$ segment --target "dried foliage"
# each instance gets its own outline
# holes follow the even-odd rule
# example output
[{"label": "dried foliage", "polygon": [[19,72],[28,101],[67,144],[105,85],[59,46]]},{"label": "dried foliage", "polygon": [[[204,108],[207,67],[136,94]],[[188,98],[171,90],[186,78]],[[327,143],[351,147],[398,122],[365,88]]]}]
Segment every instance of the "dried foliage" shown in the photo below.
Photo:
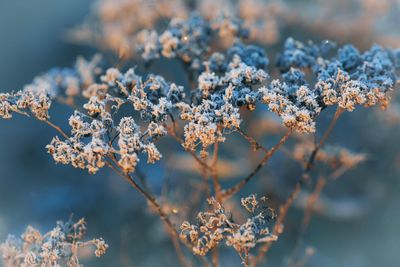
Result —
[{"label": "dried foliage", "polygon": [[20,238],[10,235],[4,243],[0,245],[0,250],[4,264],[9,267],[16,266],[28,267],[49,266],[65,266],[76,267],[83,266],[79,260],[79,252],[86,248],[94,248],[94,253],[96,257],[100,257],[106,253],[108,246],[102,238],[83,241],[86,231],[86,223],[83,218],[76,222],[70,220],[66,222],[59,221],[54,229],[44,234],[42,234],[32,226],[28,226]]},{"label": "dried foliage", "polygon": [[[318,168],[319,179],[307,202],[303,225],[307,225],[316,202],[327,181],[335,179],[367,159],[366,154],[353,152],[345,148],[334,145],[323,147],[341,114],[362,107],[389,106],[391,93],[396,86],[400,64],[400,51],[375,45],[363,52],[351,44],[339,46],[330,41],[303,43],[288,37],[275,65],[271,63],[262,45],[278,39],[277,17],[285,7],[276,3],[266,4],[259,0],[219,1],[195,1],[199,12],[193,12],[184,1],[100,0],[94,8],[94,19],[101,27],[91,28],[93,21],[88,20],[80,30],[75,31],[75,38],[99,44],[102,49],[110,49],[117,53],[121,62],[128,59],[148,64],[157,64],[159,58],[178,61],[184,67],[189,85],[178,85],[157,74],[143,73],[135,68],[124,68],[97,55],[90,60],[79,58],[73,68],[54,69],[34,79],[33,83],[16,92],[0,94],[0,117],[9,120],[16,113],[36,118],[54,128],[58,133],[46,148],[56,163],[71,165],[94,174],[104,167],[109,167],[145,197],[150,207],[163,221],[176,249],[182,265],[189,266],[189,256],[182,250],[181,244],[200,257],[204,264],[208,263],[208,251],[212,254],[211,263],[218,267],[218,249],[223,243],[237,252],[245,266],[254,266],[262,261],[265,254],[283,232],[287,213],[306,181],[310,182],[314,165],[329,167],[322,170]],[[80,266],[77,248],[95,245],[95,256],[101,256],[108,247],[101,238],[82,242],[85,225],[82,219],[77,223],[59,223],[55,229],[44,235],[29,227],[21,239],[10,237],[1,247],[4,262],[9,266]],[[167,196],[156,197],[139,176],[138,165],[144,156],[149,164],[159,163],[163,156],[168,155],[157,142],[176,140],[193,159],[203,181],[192,188],[196,195],[185,197],[192,200],[184,207],[171,205]],[[281,150],[300,163],[303,170],[294,189],[280,205],[277,214],[267,205],[265,197],[257,199],[255,193],[240,201],[248,214],[237,221],[233,219],[234,210],[230,211],[224,207],[269,161],[276,152]],[[223,170],[219,152],[234,134],[244,137],[254,151],[261,151],[265,154],[247,175],[227,186],[220,180]],[[50,120],[51,102],[60,102],[72,108],[68,122],[70,130],[64,131]],[[311,142],[306,136],[320,130],[315,120],[332,105],[337,109],[329,126],[318,142]],[[184,220],[179,232],[172,218],[177,214],[189,218],[191,209],[197,213],[206,197],[210,208],[198,213],[195,225]],[[262,144],[263,126],[273,134],[287,132],[269,149]],[[281,121],[281,125],[268,119],[273,114]],[[257,129],[255,135],[246,133],[252,127]],[[165,28],[159,29],[160,22],[168,21]],[[243,149],[239,143],[229,149]]]}]

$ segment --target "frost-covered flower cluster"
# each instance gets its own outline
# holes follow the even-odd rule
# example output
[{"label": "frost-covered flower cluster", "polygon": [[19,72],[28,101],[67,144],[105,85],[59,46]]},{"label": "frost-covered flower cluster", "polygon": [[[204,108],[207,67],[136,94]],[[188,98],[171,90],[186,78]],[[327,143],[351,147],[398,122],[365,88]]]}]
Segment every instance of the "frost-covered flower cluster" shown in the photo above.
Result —
[{"label": "frost-covered flower cluster", "polygon": [[[268,105],[269,109],[280,116],[287,127],[293,128],[300,132],[315,132],[315,118],[327,106],[336,105],[343,110],[352,111],[359,105],[369,107],[379,104],[383,107],[387,106],[389,99],[389,93],[394,87],[397,81],[396,70],[399,51],[382,48],[376,45],[362,54],[354,46],[346,45],[338,49],[336,56],[330,57],[328,52],[336,45],[327,41],[319,45],[310,43],[306,45],[290,38],[285,43],[285,48],[278,61],[278,66],[283,72],[283,81],[273,80],[270,85],[260,89],[261,101]],[[307,73],[312,73],[315,77],[314,85],[310,85],[307,81]]]},{"label": "frost-covered flower cluster", "polygon": [[242,22],[243,27],[248,28],[248,38],[249,40],[265,44],[275,43],[279,37],[279,29],[277,21],[282,12],[285,8],[281,1],[245,0],[231,1],[233,0],[222,0],[218,1],[206,0],[197,1],[197,7],[201,14],[210,20],[218,21],[222,20],[226,17],[231,18],[239,18]]},{"label": "frost-covered flower cluster", "polygon": [[12,118],[12,113],[15,112],[28,114],[33,116],[40,120],[46,120],[50,117],[48,112],[51,105],[51,100],[47,92],[43,90],[39,91],[35,91],[30,89],[26,89],[13,93],[0,93],[0,117],[7,119]]},{"label": "frost-covered flower cluster", "polygon": [[370,50],[360,53],[358,49],[351,45],[346,45],[338,49],[335,56],[329,58],[329,52],[335,45],[329,42],[324,42],[318,46],[311,43],[306,45],[290,38],[286,41],[284,51],[280,57],[278,65],[282,70],[290,68],[298,68],[311,71],[315,76],[317,80],[315,84],[315,91],[322,99],[318,100],[325,106],[337,105],[341,108],[350,111],[354,110],[357,105],[363,105],[368,107],[380,104],[384,107],[388,104],[388,92],[393,89],[397,79],[396,72],[400,50],[385,49],[375,44]]},{"label": "frost-covered flower cluster", "polygon": [[32,115],[40,120],[47,120],[50,118],[49,111],[52,101],[56,98],[68,102],[73,102],[73,98],[81,95],[89,85],[93,84],[102,70],[101,65],[102,59],[100,55],[95,55],[92,59],[88,61],[83,58],[79,57],[76,62],[74,68],[56,68],[52,69],[46,73],[35,78],[32,83],[25,86],[23,90],[11,93],[0,93],[0,117],[7,119],[11,118],[13,112],[22,113],[28,115]]},{"label": "frost-covered flower cluster", "polygon": [[266,198],[264,197],[257,199],[255,195],[251,195],[248,197],[242,198],[241,203],[251,217],[248,218],[241,224],[234,221],[230,212],[225,210],[223,206],[213,198],[207,199],[210,209],[206,211],[197,214],[198,224],[192,224],[186,221],[182,223],[180,237],[185,240],[189,241],[193,246],[193,253],[200,255],[204,255],[223,241],[229,246],[233,247],[242,258],[246,258],[250,250],[260,243],[276,241],[277,237],[269,232],[268,223],[275,218],[275,214],[273,210],[266,205]]},{"label": "frost-covered flower cluster", "polygon": [[83,241],[86,231],[86,223],[84,219],[81,219],[75,223],[70,220],[66,222],[59,221],[54,229],[44,234],[32,227],[28,226],[20,238],[10,235],[4,243],[0,244],[0,252],[5,266],[12,267],[20,266],[25,267],[54,266],[63,266],[78,267],[82,266],[79,260],[79,251],[85,248],[93,248],[96,257],[100,257],[106,253],[108,246],[102,238]]},{"label": "frost-covered flower cluster", "polygon": [[[199,44],[199,37],[203,38],[205,35],[197,36],[198,31],[191,31],[187,26],[181,27],[181,21],[190,20],[195,23],[199,22],[191,19],[194,7],[205,20],[208,36],[212,35],[221,37],[216,45],[228,48],[236,38],[248,38],[253,41],[269,44],[274,43],[278,40],[279,34],[277,21],[285,6],[279,1],[273,0],[266,3],[262,0],[247,0],[233,1],[229,0],[217,1],[206,0],[202,1],[162,0],[110,0],[98,0],[93,7],[92,13],[84,24],[71,31],[71,37],[76,41],[90,44],[103,49],[110,49],[121,57],[134,57],[139,47],[144,59],[150,59],[162,52],[163,55],[172,56],[171,46],[179,45],[187,48],[178,50],[181,52],[197,52],[205,48],[188,49],[188,44]],[[172,18],[171,28],[158,36],[155,26],[164,24]],[[188,53],[183,53],[181,59],[188,60]]]},{"label": "frost-covered flower cluster", "polygon": [[[107,54],[110,64],[97,54],[90,61],[79,57],[73,68],[56,68],[38,77],[20,91],[0,94],[0,117],[10,119],[15,113],[35,117],[59,132],[46,147],[56,163],[69,164],[93,174],[108,166],[145,197],[153,211],[159,215],[165,225],[183,264],[187,255],[181,250],[178,238],[197,255],[203,256],[223,243],[232,248],[239,254],[245,266],[249,265],[249,252],[260,243],[259,256],[265,253],[282,232],[286,214],[303,187],[302,180],[298,181],[293,191],[279,209],[279,216],[271,234],[269,227],[276,214],[268,207],[266,198],[258,199],[254,194],[240,200],[247,214],[240,220],[233,220],[234,215],[225,208],[226,201],[242,189],[269,161],[276,151],[281,150],[294,131],[299,141],[284,152],[305,166],[303,176],[308,176],[314,163],[318,162],[331,173],[328,178],[332,180],[367,159],[365,154],[352,152],[342,147],[322,147],[342,111],[352,111],[359,107],[388,106],[390,93],[398,82],[398,73],[400,66],[400,50],[388,49],[375,45],[363,53],[350,44],[338,47],[334,42],[304,43],[288,38],[276,61],[271,63],[262,45],[275,42],[278,37],[277,17],[284,5],[275,1],[253,0],[191,1],[175,0],[98,0],[91,16],[81,30],[75,31],[75,39],[93,42],[102,49],[110,49],[117,53]],[[102,238],[82,242],[85,226],[82,220],[77,223],[58,223],[56,228],[43,236],[30,226],[21,238],[10,237],[0,248],[5,262],[11,266],[81,266],[78,259],[78,248],[94,245],[96,257],[104,254],[107,246]],[[164,155],[158,141],[168,133],[188,151],[194,162],[177,160],[165,163],[166,167],[178,164],[201,174],[203,181],[184,181],[191,187],[185,194],[190,195],[195,188],[196,193],[178,218],[181,208],[171,204],[167,199],[153,195],[144,175],[137,171],[139,162],[144,159],[150,164],[158,163]],[[253,156],[250,160],[219,158],[220,152],[241,153],[242,144],[218,146],[233,132],[238,132],[238,138],[244,138],[255,150],[266,152],[258,164],[253,164]],[[325,133],[316,145],[302,135],[317,132],[316,118],[330,106],[335,106],[337,110]],[[68,121],[70,131],[65,131],[49,118],[52,101],[65,104],[74,110]],[[200,203],[205,194],[208,198],[209,209],[198,214],[196,223],[183,222],[179,233],[174,224]],[[274,146],[266,147],[263,134],[265,126],[269,133],[286,132]],[[175,67],[168,74],[187,86],[180,86],[151,71],[170,67]],[[227,169],[236,176],[247,175],[227,188],[227,183],[221,179]],[[312,212],[312,201],[320,195],[323,186],[317,184],[309,203]],[[283,125],[278,127],[266,118],[272,116]],[[218,266],[218,253],[212,253],[213,265]],[[212,147],[215,151],[212,159],[207,157]],[[249,173],[241,165],[253,166]],[[290,17],[294,21],[300,18]]]},{"label": "frost-covered flower cluster", "polygon": [[[129,69],[126,73],[122,74],[118,69],[110,68],[103,72],[99,65],[102,58],[96,56],[90,61],[79,58],[74,68],[54,69],[36,79],[23,90],[16,93],[5,93],[0,95],[0,113],[3,118],[12,118],[12,112],[18,112],[27,115],[33,115],[40,120],[49,121],[49,110],[52,99],[60,100],[65,95],[68,104],[74,103],[75,99],[82,97],[87,99],[81,111],[76,110],[69,120],[71,128],[71,136],[62,135],[65,141],[56,136],[47,147],[48,151],[58,163],[71,164],[75,167],[85,169],[93,174],[106,165],[107,157],[119,158],[120,167],[126,172],[132,172],[139,160],[138,153],[147,153],[149,163],[153,163],[162,157],[154,144],[157,139],[167,133],[162,124],[175,107],[175,105],[183,100],[185,96],[183,87],[167,82],[160,76],[150,74],[144,82],[141,76],[137,75],[133,69]],[[115,115],[124,104],[131,107],[140,114],[141,119],[147,124],[145,131],[141,132],[140,128],[131,116],[122,118],[119,123],[114,121]],[[118,138],[118,145],[113,143]]]},{"label": "frost-covered flower cluster", "polygon": [[184,126],[185,136],[185,140],[184,147],[191,150],[195,150],[199,143],[202,147],[201,150],[203,155],[207,154],[206,150],[208,146],[225,140],[223,134],[239,129],[241,120],[239,111],[241,107],[246,107],[250,110],[254,110],[257,97],[257,92],[252,88],[261,84],[266,80],[268,76],[264,69],[267,65],[268,61],[263,50],[255,46],[246,46],[241,44],[237,44],[227,51],[227,55],[219,54],[213,54],[204,64],[206,68],[198,77],[197,100],[191,104],[181,103],[179,105],[181,119],[189,122]]},{"label": "frost-covered flower cluster", "polygon": [[89,61],[82,57],[78,57],[73,67],[71,68],[54,68],[43,74],[35,78],[32,83],[25,86],[24,90],[27,90],[35,92],[46,92],[52,99],[57,97],[58,98],[63,97],[70,101],[75,97],[80,96],[87,87],[95,82],[104,69],[102,69],[103,59],[99,54],[95,54]]},{"label": "frost-covered flower cluster", "polygon": [[164,32],[159,34],[154,30],[144,30],[138,34],[138,49],[141,53],[143,58],[148,61],[162,56],[168,58],[177,58],[190,65],[192,69],[196,70],[202,67],[201,63],[209,51],[212,44],[213,38],[216,35],[222,38],[226,37],[227,35],[232,36],[232,39],[243,39],[248,35],[248,31],[242,25],[240,20],[235,20],[224,17],[216,21],[210,22],[194,12],[188,19],[176,18],[172,19],[168,27]]},{"label": "frost-covered flower cluster", "polygon": [[[84,24],[72,31],[72,38],[78,42],[89,43],[94,46],[104,49],[109,49],[113,51],[121,57],[131,57],[135,55],[137,35],[141,30],[154,27],[158,23],[166,22],[173,17],[186,18],[189,12],[184,0],[99,0],[93,6],[92,13]],[[95,19],[96,27],[92,24]]]},{"label": "frost-covered flower cluster", "polygon": [[[159,137],[166,135],[166,131],[161,123],[166,120],[168,114],[174,106],[178,102],[184,97],[183,89],[175,84],[168,84],[162,77],[150,75],[146,81],[142,81],[141,77],[135,74],[133,69],[128,70],[125,74],[121,74],[117,69],[111,68],[100,78],[103,83],[91,84],[84,93],[89,99],[83,106],[85,113],[77,111],[70,117],[69,122],[71,129],[71,137],[63,141],[56,136],[47,147],[48,151],[57,163],[70,164],[78,168],[87,169],[91,173],[95,173],[106,164],[107,159],[118,159],[119,165],[124,172],[133,172],[139,160],[138,154],[143,152],[148,155],[148,163],[154,163],[160,159],[161,155],[154,143]],[[123,104],[132,106],[134,110],[138,111],[143,121],[148,122],[146,130],[142,132],[132,116],[123,117],[117,125],[113,118]],[[117,145],[113,142],[118,139]]]},{"label": "frost-covered flower cluster", "polygon": [[285,126],[296,130],[302,133],[315,132],[315,117],[321,112],[322,108],[321,104],[318,101],[318,96],[309,86],[306,82],[304,73],[297,69],[291,68],[289,71],[283,74],[283,81],[274,80],[267,86],[260,88],[259,90],[261,101],[268,106],[269,110],[280,116]]}]

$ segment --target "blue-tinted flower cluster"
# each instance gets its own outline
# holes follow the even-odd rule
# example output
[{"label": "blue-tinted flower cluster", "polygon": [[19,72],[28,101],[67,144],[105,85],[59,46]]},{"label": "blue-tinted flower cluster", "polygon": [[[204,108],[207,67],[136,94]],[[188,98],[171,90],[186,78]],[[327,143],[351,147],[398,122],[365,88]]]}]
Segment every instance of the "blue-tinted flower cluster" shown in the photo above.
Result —
[{"label": "blue-tinted flower cluster", "polygon": [[251,195],[241,199],[241,203],[248,213],[245,220],[241,223],[232,220],[232,214],[228,211],[218,202],[213,198],[208,199],[209,208],[205,211],[197,213],[198,224],[192,224],[188,221],[184,221],[181,226],[180,238],[192,244],[193,253],[204,256],[211,250],[224,241],[227,246],[233,247],[238,254],[242,257],[250,250],[255,247],[260,243],[268,243],[276,241],[278,237],[269,231],[269,222],[275,218],[275,212],[266,205],[266,197],[258,199],[255,195]]},{"label": "blue-tinted flower cluster", "polygon": [[332,42],[328,41],[324,41],[319,45],[313,44],[311,41],[307,44],[303,44],[302,42],[294,40],[293,38],[288,38],[284,44],[284,49],[282,53],[278,57],[277,65],[279,69],[283,72],[289,71],[288,70],[293,67],[296,68],[313,68],[317,61],[324,56],[336,46],[336,44]]},{"label": "blue-tinted flower cluster", "polygon": [[35,78],[32,83],[25,86],[24,90],[41,91],[47,92],[51,98],[63,96],[70,97],[75,97],[83,93],[86,87],[94,83],[98,78],[102,71],[104,63],[100,55],[95,55],[89,60],[79,57],[76,61],[74,68],[54,68],[43,74]]},{"label": "blue-tinted flower cluster", "polygon": [[190,103],[182,103],[178,105],[183,120],[189,121],[185,128],[185,141],[184,146],[188,149],[195,150],[199,142],[202,146],[202,153],[206,156],[206,148],[210,145],[224,140],[223,135],[239,128],[241,120],[240,118],[239,109],[244,106],[251,110],[254,109],[258,97],[258,93],[254,88],[265,82],[269,75],[263,69],[269,63],[263,50],[254,46],[237,45],[227,52],[226,56],[222,54],[215,54],[210,57],[210,61],[206,61],[204,64],[207,68],[198,76],[198,85],[196,102]]},{"label": "blue-tinted flower cluster", "polygon": [[206,55],[210,50],[210,46],[215,36],[226,37],[227,35],[242,39],[248,37],[248,30],[243,27],[241,20],[224,16],[220,17],[214,21],[208,21],[196,13],[194,13],[187,19],[176,18],[172,19],[167,29],[163,33],[158,34],[154,31],[145,30],[139,33],[137,39],[139,44],[138,49],[144,59],[148,61],[162,56],[168,58],[177,58],[190,65],[191,68],[196,70],[202,67],[201,63],[204,59]]},{"label": "blue-tinted flower cluster", "polygon": [[[285,42],[284,50],[278,59],[277,65],[283,73],[283,83],[275,79],[270,86],[260,89],[262,101],[268,105],[270,110],[282,117],[285,125],[296,129],[301,132],[315,132],[315,118],[325,106],[336,105],[342,109],[353,111],[358,104],[368,107],[380,104],[386,108],[389,98],[387,93],[393,88],[397,81],[396,70],[398,52],[375,45],[368,51],[361,53],[352,45],[346,45],[338,49],[336,55],[330,56],[334,47],[333,43],[326,41],[319,45],[310,43],[306,45],[290,38]],[[305,72],[315,75],[309,79],[315,81],[315,85],[308,85]]]}]

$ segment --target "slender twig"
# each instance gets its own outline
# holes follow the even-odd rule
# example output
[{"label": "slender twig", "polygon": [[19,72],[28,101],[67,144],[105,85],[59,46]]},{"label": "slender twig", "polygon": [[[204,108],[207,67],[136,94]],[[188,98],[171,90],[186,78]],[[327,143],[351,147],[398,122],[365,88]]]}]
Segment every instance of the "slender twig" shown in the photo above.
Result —
[{"label": "slender twig", "polygon": [[[208,171],[211,171],[211,167],[198,157],[195,152],[191,150],[187,150],[187,151],[195,160],[198,163],[204,168]],[[175,140],[181,144],[183,143],[183,139],[181,138],[177,135],[175,133],[171,128],[166,125],[165,126],[170,136],[172,136]]]},{"label": "slender twig", "polygon": [[324,144],[330,135],[338,119],[343,112],[344,111],[342,108],[338,107],[336,110],[334,115],[327,129],[323,135],[321,139],[312,152],[310,157],[307,163],[306,162],[305,172],[307,173],[312,169],[312,165],[316,157],[319,150]]},{"label": "slender twig", "polygon": [[212,266],[215,267],[219,267],[219,255],[218,246],[216,246],[216,247],[212,249],[211,254],[211,258]]},{"label": "slender twig", "polygon": [[[273,229],[272,234],[278,236],[283,232],[285,218],[286,218],[288,211],[294,201],[301,190],[301,185],[297,182],[294,189],[289,196],[285,202],[279,209],[279,214],[276,222]],[[255,266],[262,261],[265,255],[269,250],[272,245],[273,242],[269,242],[260,247],[257,254],[252,260],[251,266]]]},{"label": "slender twig", "polygon": [[[107,166],[111,168],[114,172],[123,178],[135,189],[140,192],[153,207],[167,227],[168,231],[171,235],[172,241],[175,248],[183,266],[190,266],[186,259],[182,250],[179,243],[179,234],[172,223],[169,218],[162,209],[161,205],[157,201],[154,197],[143,188],[137,183],[135,181],[130,175],[122,172],[116,168],[112,163],[106,162]],[[184,244],[189,246],[189,244]]]},{"label": "slender twig", "polygon": [[44,122],[56,130],[66,139],[70,138],[69,137],[59,126],[57,126],[48,120],[44,120],[43,122]]},{"label": "slender twig", "polygon": [[313,191],[310,195],[307,200],[307,204],[304,212],[301,226],[295,242],[295,245],[293,250],[292,257],[294,256],[299,249],[305,234],[309,225],[311,221],[312,216],[314,212],[314,208],[322,192],[328,183],[329,182],[335,180],[341,176],[347,171],[352,168],[348,166],[343,166],[332,172],[327,178],[321,176],[319,177]]},{"label": "slender twig", "polygon": [[320,177],[319,177],[314,189],[312,193],[308,198],[306,207],[302,222],[301,229],[301,234],[305,232],[310,222],[314,207],[315,204],[319,198],[320,195],[327,182],[327,180],[322,176]]},{"label": "slender twig", "polygon": [[[70,138],[69,137],[60,127],[54,124],[48,120],[41,120],[37,118],[35,118],[39,121],[43,122],[47,124],[58,132],[66,139]],[[19,110],[14,110],[14,112],[18,113],[24,116],[30,117],[31,116],[27,113]]]},{"label": "slender twig", "polygon": [[255,140],[254,138],[250,136],[241,129],[239,128],[237,128],[237,132],[242,136],[251,144],[255,151],[256,150],[260,150],[260,149],[264,151],[264,152],[268,152],[268,149]]},{"label": "slender twig", "polygon": [[224,191],[222,195],[222,199],[226,200],[235,194],[243,188],[258,172],[268,161],[277,150],[287,141],[293,131],[290,128],[287,132],[280,140],[277,144],[267,151],[265,155],[258,165],[256,167],[248,176],[232,187]]},{"label": "slender twig", "polygon": [[[211,173],[213,181],[214,191],[216,200],[221,203],[222,199],[221,198],[221,186],[219,182],[218,172],[217,167],[218,160],[219,144],[217,141],[215,144],[214,142],[214,149],[213,156],[211,164]],[[218,246],[216,246],[212,251],[212,263],[214,267],[218,267],[219,265],[219,255]]]},{"label": "slender twig", "polygon": [[156,212],[158,213],[160,217],[165,223],[169,230],[177,237],[179,236],[178,232],[177,231],[168,217],[164,212],[159,204],[153,196],[146,191],[137,183],[135,181],[130,175],[122,172],[115,167],[115,166],[108,162],[106,162],[107,166],[111,168],[114,172],[126,180],[131,186],[132,187],[141,193],[149,202],[154,207]]},{"label": "slender twig", "polygon": [[[289,197],[284,204],[280,207],[280,211],[276,222],[274,227],[273,234],[279,236],[283,231],[284,222],[288,211],[296,197],[301,192],[302,186],[313,166],[313,164],[320,149],[324,144],[328,138],[332,131],[338,119],[344,110],[342,108],[338,107],[327,129],[324,133],[321,139],[315,147],[310,156],[307,162],[300,178],[296,184],[292,192]],[[253,258],[252,266],[255,266],[262,261],[265,255],[269,250],[272,245],[272,241],[271,243],[267,243],[260,248],[257,255]]]},{"label": "slender twig", "polygon": [[214,145],[214,149],[213,158],[211,164],[211,173],[213,181],[214,191],[216,199],[219,202],[221,202],[221,186],[219,182],[218,172],[217,170],[218,154],[219,148],[219,144],[217,141]]}]

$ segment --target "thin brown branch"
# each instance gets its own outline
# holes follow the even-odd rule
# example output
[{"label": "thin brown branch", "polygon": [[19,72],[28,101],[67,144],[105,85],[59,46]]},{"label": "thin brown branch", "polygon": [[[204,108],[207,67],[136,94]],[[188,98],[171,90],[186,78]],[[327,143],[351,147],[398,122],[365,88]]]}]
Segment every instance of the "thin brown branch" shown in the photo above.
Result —
[{"label": "thin brown branch", "polygon": [[[195,160],[198,163],[204,168],[208,171],[211,171],[211,167],[198,157],[195,152],[191,150],[187,150],[187,151]],[[182,137],[181,139],[174,131],[173,129],[172,131],[170,126],[169,128],[166,124],[165,126],[170,136],[172,136],[175,140],[181,144],[183,143]]]},{"label": "thin brown branch", "polygon": [[336,110],[334,115],[327,129],[324,133],[323,136],[312,152],[310,157],[306,165],[305,170],[305,174],[307,174],[311,169],[316,157],[319,150],[324,144],[330,135],[338,119],[343,112],[344,111],[342,108],[338,107]]},{"label": "thin brown branch", "polygon": [[212,266],[215,267],[219,267],[219,255],[218,246],[213,249],[212,248],[211,254],[211,258]]},{"label": "thin brown branch", "polygon": [[260,170],[268,161],[277,150],[287,141],[293,131],[290,128],[287,132],[280,140],[277,144],[267,151],[265,155],[258,165],[256,167],[248,176],[232,187],[224,191],[222,195],[222,199],[226,200],[235,194],[243,188]]},{"label": "thin brown branch", "polygon": [[258,142],[252,137],[250,136],[241,129],[239,128],[237,128],[237,132],[247,140],[251,145],[254,149],[255,150],[260,150],[260,149],[264,151],[264,152],[268,152],[268,149],[266,148]]},{"label": "thin brown branch", "polygon": [[219,144],[217,141],[214,145],[214,149],[213,158],[211,164],[211,173],[213,181],[214,191],[216,199],[219,202],[221,202],[222,198],[221,197],[221,186],[219,182],[218,172],[217,167],[218,160]]},{"label": "thin brown branch", "polygon": [[[284,222],[285,220],[290,207],[291,207],[293,202],[301,191],[301,187],[300,183],[297,183],[294,189],[289,196],[285,202],[280,208],[278,217],[273,229],[272,234],[273,234],[279,237],[283,232],[284,228]],[[263,259],[265,255],[269,250],[273,243],[274,242],[269,242],[260,247],[257,254],[254,258],[252,258],[251,266],[255,266],[260,263]]]},{"label": "thin brown branch", "polygon": [[[190,266],[186,259],[182,250],[179,243],[179,234],[172,223],[168,217],[164,212],[159,204],[156,199],[139,185],[135,181],[129,174],[126,174],[117,169],[112,163],[106,162],[107,166],[111,168],[114,172],[123,178],[135,189],[140,192],[153,207],[158,214],[161,219],[165,224],[172,239],[173,244],[177,252],[179,258],[183,266]],[[185,245],[191,248],[191,246],[185,243]]]},{"label": "thin brown branch", "polygon": [[[320,149],[324,144],[330,135],[338,119],[344,110],[338,107],[327,129],[324,133],[323,136],[312,152],[302,173],[301,177],[296,184],[294,189],[284,204],[280,207],[280,211],[276,222],[274,227],[273,234],[279,236],[283,231],[284,222],[288,211],[296,197],[301,192],[302,186],[313,166],[313,164]],[[266,254],[269,250],[273,243],[267,243],[259,249],[258,253],[254,259],[253,258],[252,266],[255,266],[262,261]]]},{"label": "thin brown branch", "polygon": [[53,128],[57,131],[66,139],[70,138],[69,137],[60,127],[54,124],[48,120],[44,120],[43,122],[44,122]]},{"label": "thin brown branch", "polygon": [[107,166],[109,167],[125,180],[135,189],[140,192],[153,207],[160,217],[165,223],[167,227],[174,235],[174,236],[179,237],[179,235],[177,231],[168,217],[164,212],[161,207],[153,196],[146,191],[137,183],[135,181],[129,174],[126,174],[117,169],[115,166],[108,162],[106,162]]},{"label": "thin brown branch", "polygon": [[321,176],[318,180],[312,193],[308,198],[307,203],[306,209],[303,218],[301,228],[301,233],[305,232],[310,222],[312,214],[313,214],[315,204],[319,198],[320,195],[327,182],[325,178]]}]

